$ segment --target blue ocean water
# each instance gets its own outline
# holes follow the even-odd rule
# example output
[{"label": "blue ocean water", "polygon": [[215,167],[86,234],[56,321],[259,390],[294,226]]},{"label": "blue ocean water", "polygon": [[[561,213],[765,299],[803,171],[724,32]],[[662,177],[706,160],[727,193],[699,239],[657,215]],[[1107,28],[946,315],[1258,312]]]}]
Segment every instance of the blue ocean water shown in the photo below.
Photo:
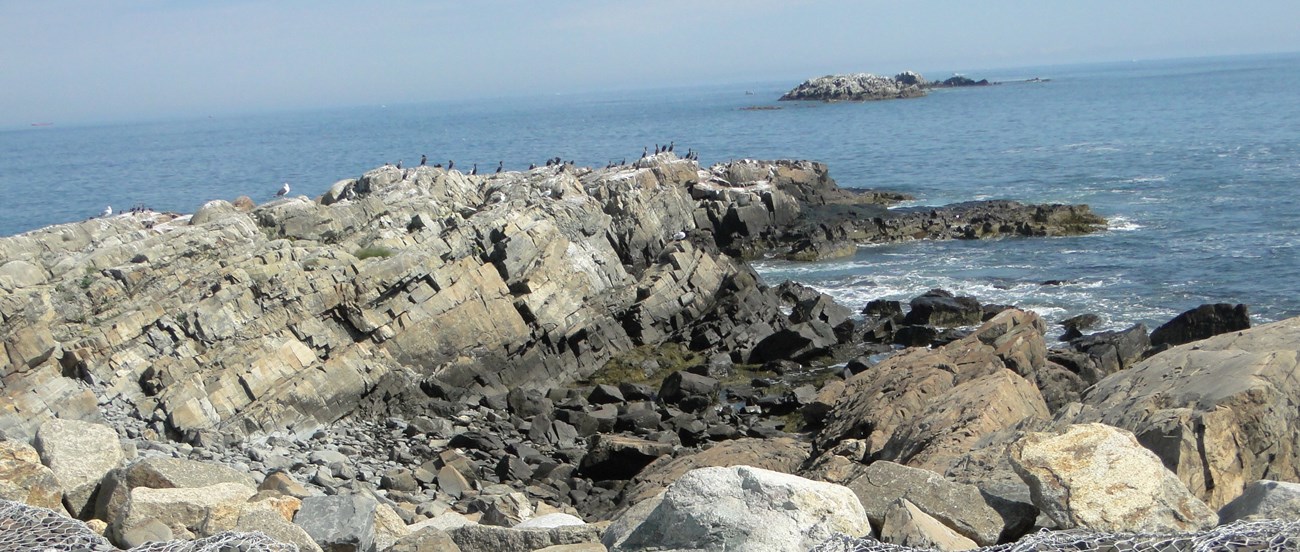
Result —
[{"label": "blue ocean water", "polygon": [[[425,153],[432,163],[455,159],[458,168],[494,169],[498,161],[515,170],[556,155],[589,166],[638,157],[644,147],[675,141],[678,150],[698,149],[703,164],[737,158],[804,158],[825,161],[841,186],[883,188],[913,193],[921,206],[994,197],[1036,202],[1085,202],[1113,222],[1110,231],[1088,237],[911,243],[864,247],[851,259],[817,263],[760,262],[758,268],[770,282],[791,278],[823,289],[856,309],[872,298],[907,299],[933,287],[1036,310],[1052,321],[1088,311],[1101,315],[1107,327],[1161,323],[1181,311],[1206,302],[1246,302],[1257,323],[1300,315],[1300,190],[1300,54],[1024,68],[969,75],[1007,83],[992,87],[940,90],[920,99],[855,104],[779,103],[774,99],[797,82],[786,82],[286,112],[91,126],[65,125],[0,130],[0,236],[95,216],[107,205],[191,212],[206,200],[247,195],[263,202],[286,180],[297,194],[318,195],[335,181],[399,159],[411,166]],[[1049,82],[1011,82],[1032,77],[1049,78]]]}]

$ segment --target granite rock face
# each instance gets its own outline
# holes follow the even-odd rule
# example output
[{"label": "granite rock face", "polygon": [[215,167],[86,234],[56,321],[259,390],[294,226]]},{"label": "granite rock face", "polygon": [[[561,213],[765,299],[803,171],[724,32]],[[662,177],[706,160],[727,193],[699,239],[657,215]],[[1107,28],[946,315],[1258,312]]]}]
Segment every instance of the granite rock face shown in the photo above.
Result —
[{"label": "granite rock face", "polygon": [[[687,473],[667,488],[655,507],[629,532],[615,542],[605,541],[611,550],[622,551],[677,549],[709,551],[738,550],[804,551],[839,532],[857,536],[871,532],[870,523],[852,491],[841,486],[745,466],[700,468]],[[636,508],[623,515],[638,516]]]},{"label": "granite rock face", "polygon": [[0,499],[21,502],[32,506],[57,510],[63,510],[63,491],[52,471],[42,464],[39,456],[35,449],[25,443],[4,440],[0,440]]},{"label": "granite rock face", "polygon": [[1099,381],[1084,397],[1084,407],[1069,418],[1076,423],[1099,422],[1130,431],[1165,464],[1189,489],[1213,508],[1220,508],[1241,494],[1248,483],[1262,479],[1300,482],[1300,412],[1291,406],[1300,402],[1300,389],[1294,376],[1300,357],[1300,319],[1290,319],[1238,332],[1224,334],[1169,349]]},{"label": "granite rock face", "polygon": [[34,443],[44,465],[50,469],[64,493],[63,499],[69,513],[79,517],[86,517],[93,512],[96,497],[103,476],[123,462],[125,456],[120,443],[118,434],[110,427],[80,421],[53,419],[42,425]]},{"label": "granite rock face", "polygon": [[1161,533],[1197,531],[1215,526],[1217,519],[1212,510],[1196,497],[1149,451],[1143,448],[1129,432],[1101,424],[1072,425],[1062,434],[1033,433],[1026,436],[1009,449],[1011,464],[1030,487],[1035,505],[1062,529],[1081,527],[1104,532]]}]

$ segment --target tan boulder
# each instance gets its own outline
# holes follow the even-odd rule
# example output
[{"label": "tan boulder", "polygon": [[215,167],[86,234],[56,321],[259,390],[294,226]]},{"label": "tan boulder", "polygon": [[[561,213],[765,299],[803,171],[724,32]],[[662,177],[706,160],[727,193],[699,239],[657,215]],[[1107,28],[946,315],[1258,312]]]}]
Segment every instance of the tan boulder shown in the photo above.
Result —
[{"label": "tan boulder", "polygon": [[65,511],[62,500],[63,492],[52,471],[41,463],[38,453],[29,445],[18,441],[0,440],[0,500],[10,500],[58,511]]},{"label": "tan boulder", "polygon": [[1011,367],[1031,364],[1045,355],[1040,334],[1041,321],[1034,314],[1008,309],[984,324],[975,334],[935,349],[908,349],[849,379],[841,396],[829,414],[818,438],[821,448],[828,449],[845,438],[863,438],[867,447],[866,456],[942,472],[954,458],[973,448],[980,438],[1031,417],[1046,418],[1050,414],[1039,390]]},{"label": "tan boulder", "polygon": [[228,530],[236,525],[248,499],[256,493],[253,489],[243,484],[227,482],[205,487],[156,489],[141,487],[132,489],[126,503],[118,517],[109,521],[111,533],[120,537],[137,526],[142,526],[155,520],[166,526],[176,538],[193,539],[208,536],[224,530]]},{"label": "tan boulder", "polygon": [[1081,528],[1105,532],[1186,532],[1202,530],[1216,525],[1217,515],[1197,498],[1164,466],[1156,455],[1142,447],[1129,431],[1100,424],[1072,425],[1062,434],[1030,433],[1009,448],[1009,455],[1013,467],[1029,486],[1035,505],[1062,529]]}]

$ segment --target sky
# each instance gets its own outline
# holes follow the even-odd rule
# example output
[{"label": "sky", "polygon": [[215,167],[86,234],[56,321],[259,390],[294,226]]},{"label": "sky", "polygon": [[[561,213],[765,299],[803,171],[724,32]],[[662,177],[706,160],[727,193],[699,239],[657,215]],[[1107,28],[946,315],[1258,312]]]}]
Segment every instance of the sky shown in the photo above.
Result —
[{"label": "sky", "polygon": [[505,97],[746,82],[790,81],[791,87],[808,78],[845,71],[893,74],[906,69],[959,71],[978,77],[978,69],[1300,51],[1300,1],[1119,0],[843,1],[787,0],[531,0],[401,0],[381,2],[314,0],[0,0],[0,125],[112,121],[343,106],[391,104],[483,97]]}]

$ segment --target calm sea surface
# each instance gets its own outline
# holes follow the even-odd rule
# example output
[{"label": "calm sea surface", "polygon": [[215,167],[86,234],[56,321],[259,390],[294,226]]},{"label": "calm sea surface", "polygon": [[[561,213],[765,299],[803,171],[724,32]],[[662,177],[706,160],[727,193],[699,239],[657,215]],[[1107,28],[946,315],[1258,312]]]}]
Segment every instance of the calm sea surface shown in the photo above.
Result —
[{"label": "calm sea surface", "polygon": [[[882,188],[910,192],[921,206],[995,197],[1035,202],[1085,202],[1113,222],[1110,231],[1089,237],[961,242],[921,242],[861,248],[853,259],[807,264],[764,262],[757,266],[770,283],[790,278],[816,286],[855,308],[874,298],[907,299],[934,287],[1034,309],[1053,321],[1084,312],[1097,312],[1111,329],[1142,321],[1152,326],[1205,302],[1246,302],[1258,323],[1300,315],[1300,60],[1299,54],[1006,70],[969,76],[1007,81],[1043,76],[1051,81],[940,91],[919,99],[857,104],[779,103],[774,100],[795,82],[296,112],[128,124],[0,129],[0,236],[92,217],[107,205],[191,212],[206,200],[247,195],[263,202],[286,180],[297,194],[316,196],[336,181],[398,159],[411,166],[425,153],[432,163],[455,159],[458,168],[492,170],[500,159],[511,170],[558,155],[590,166],[639,157],[643,147],[675,140],[678,152],[695,147],[704,165],[735,158],[804,158],[825,161],[841,186]],[[751,106],[779,106],[780,110],[743,110]],[[1066,280],[1066,285],[1044,286],[1046,280]]]}]

